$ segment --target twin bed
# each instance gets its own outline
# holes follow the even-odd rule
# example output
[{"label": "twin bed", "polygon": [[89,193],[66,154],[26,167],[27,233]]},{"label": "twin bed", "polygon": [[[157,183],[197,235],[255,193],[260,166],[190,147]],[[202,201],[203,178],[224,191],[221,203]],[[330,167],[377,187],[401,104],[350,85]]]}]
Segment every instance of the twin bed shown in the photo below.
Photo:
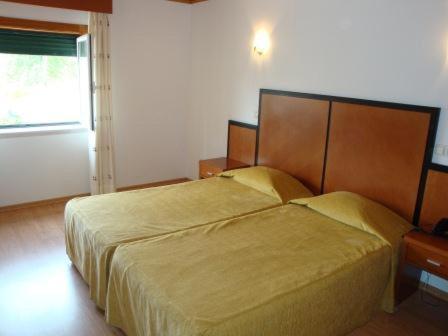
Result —
[{"label": "twin bed", "polygon": [[[250,215],[156,238],[120,246],[116,251],[111,267],[106,314],[108,322],[123,329],[128,335],[174,335],[179,336],[208,335],[224,336],[265,335],[337,335],[344,334],[365,323],[384,301],[385,308],[391,301],[392,292],[386,291],[389,281],[393,287],[392,263],[399,240],[410,224],[384,209],[390,225],[394,225],[396,232],[381,237],[351,226],[364,219],[354,217],[346,223],[335,220],[348,209],[336,209],[333,216],[322,215],[329,210],[324,206],[317,211],[302,205],[290,204]],[[342,201],[349,208],[365,208],[367,201],[352,194],[327,194],[336,201]]]},{"label": "twin bed", "polygon": [[[380,306],[391,313],[394,309],[394,283],[401,238],[412,226],[407,222],[418,216],[418,200],[425,168],[437,111],[433,109],[402,105],[353,100],[350,104],[391,110],[416,112],[418,117],[398,134],[399,144],[394,144],[397,135],[380,130],[381,136],[388,138],[392,149],[399,147],[410,131],[419,147],[386,162],[374,163],[367,175],[375,174],[374,180],[359,179],[367,172],[361,171],[350,179],[350,187],[345,186],[346,176],[338,177],[340,154],[352,163],[357,153],[349,146],[344,153],[333,153],[345,139],[332,139],[330,121],[340,129],[342,125],[337,123],[341,110],[332,108],[343,98],[268,91],[262,90],[256,154],[258,164],[272,167],[261,166],[223,173],[220,177],[170,186],[76,199],[68,203],[66,210],[66,237],[67,253],[89,286],[92,299],[105,310],[107,321],[130,335],[233,335],[342,335],[365,323]],[[366,128],[368,134],[376,127],[372,112],[382,117],[377,127],[382,127],[385,118],[395,118],[398,114],[384,114],[368,111],[369,118],[362,121],[363,111],[357,117],[357,127]],[[405,166],[412,172],[394,179],[386,190],[381,190],[382,180]],[[309,146],[316,155],[303,157],[296,138],[306,139],[308,133]],[[360,136],[358,142],[371,146],[370,139]],[[428,117],[425,129],[421,127],[422,115]],[[269,140],[275,140],[279,147],[276,151]],[[339,190],[351,190],[374,200],[352,193]],[[392,211],[378,203],[386,204]],[[353,185],[352,180],[362,181]],[[406,186],[400,186],[405,178]]]},{"label": "twin bed", "polygon": [[[100,308],[105,309],[109,267],[115,250],[121,244],[174,232],[233,218],[281,205],[293,198],[311,196],[310,192],[297,181],[288,175],[266,169],[259,169],[257,175],[246,178],[244,172],[236,179],[228,177],[214,178],[155,188],[74,199],[67,204],[65,215],[65,227],[66,249],[68,255],[90,287],[90,296]],[[260,188],[255,182],[265,182]]]}]

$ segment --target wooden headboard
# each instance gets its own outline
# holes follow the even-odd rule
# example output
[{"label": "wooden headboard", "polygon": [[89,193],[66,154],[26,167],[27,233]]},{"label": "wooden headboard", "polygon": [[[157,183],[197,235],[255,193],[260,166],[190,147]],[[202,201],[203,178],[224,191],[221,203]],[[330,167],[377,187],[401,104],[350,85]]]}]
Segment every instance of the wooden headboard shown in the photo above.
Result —
[{"label": "wooden headboard", "polygon": [[255,165],[256,147],[256,140],[257,126],[232,120],[229,120],[228,125],[228,132],[227,155],[228,158],[245,163],[251,165]]},{"label": "wooden headboard", "polygon": [[429,168],[422,203],[421,212],[419,220],[419,226],[421,226],[423,230],[430,232],[440,219],[444,218],[448,218],[448,205],[447,201],[448,189],[448,166],[444,166],[436,164],[432,164]]},{"label": "wooden headboard", "polygon": [[316,194],[342,190],[355,192],[370,198],[390,208],[405,218],[417,224],[423,197],[424,185],[434,146],[436,129],[440,109],[432,107],[419,106],[301,93],[268,90],[262,89],[260,93],[259,118],[256,149],[256,164],[280,169],[298,178]]},{"label": "wooden headboard", "polygon": [[260,99],[259,122],[259,130],[257,138],[257,164],[276,168],[286,172],[300,180],[315,194],[320,193],[322,185],[327,132],[330,109],[330,102],[317,96],[301,95],[279,92],[275,92],[262,90]]}]

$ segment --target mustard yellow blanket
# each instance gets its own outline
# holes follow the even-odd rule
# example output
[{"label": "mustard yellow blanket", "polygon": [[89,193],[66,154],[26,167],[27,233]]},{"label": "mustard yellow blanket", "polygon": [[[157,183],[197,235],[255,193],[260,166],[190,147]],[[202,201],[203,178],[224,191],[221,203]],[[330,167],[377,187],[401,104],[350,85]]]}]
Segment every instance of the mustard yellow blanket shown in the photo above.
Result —
[{"label": "mustard yellow blanket", "polygon": [[342,223],[303,206],[287,205],[242,217],[142,241],[122,245],[116,250],[111,266],[106,312],[107,321],[125,331],[128,335],[173,336],[211,335],[216,336],[309,335],[316,336],[343,335],[366,322],[379,307],[389,279],[392,254],[392,247],[379,237]]},{"label": "mustard yellow blanket", "polygon": [[66,207],[65,218],[65,227],[66,249],[68,255],[85,280],[90,286],[90,295],[99,307],[104,309],[107,289],[108,270],[114,251],[119,244],[156,236],[218,221],[276,206],[281,205],[280,200],[235,181],[231,178],[225,178],[220,177],[210,179],[156,188],[75,199],[69,202]]}]

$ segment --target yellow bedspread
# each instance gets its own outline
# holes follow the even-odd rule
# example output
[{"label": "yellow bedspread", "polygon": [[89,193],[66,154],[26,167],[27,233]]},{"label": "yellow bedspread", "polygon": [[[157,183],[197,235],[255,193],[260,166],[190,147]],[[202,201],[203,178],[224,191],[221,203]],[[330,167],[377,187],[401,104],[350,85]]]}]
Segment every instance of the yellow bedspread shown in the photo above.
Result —
[{"label": "yellow bedspread", "polygon": [[232,179],[219,177],[209,179],[162,187],[74,199],[67,204],[65,215],[65,227],[66,249],[68,255],[85,280],[90,286],[90,295],[99,307],[104,309],[107,289],[107,281],[110,262],[117,246],[122,243],[160,235],[235,217],[244,214],[280,205],[279,200],[237,182]]},{"label": "yellow bedspread", "polygon": [[115,253],[111,268],[106,311],[107,321],[125,331],[128,335],[173,336],[212,335],[216,336],[307,335],[342,335],[365,323],[380,305],[389,278],[392,249],[385,241],[373,235],[341,223],[308,208],[296,205],[287,205],[244,217],[120,246]]}]

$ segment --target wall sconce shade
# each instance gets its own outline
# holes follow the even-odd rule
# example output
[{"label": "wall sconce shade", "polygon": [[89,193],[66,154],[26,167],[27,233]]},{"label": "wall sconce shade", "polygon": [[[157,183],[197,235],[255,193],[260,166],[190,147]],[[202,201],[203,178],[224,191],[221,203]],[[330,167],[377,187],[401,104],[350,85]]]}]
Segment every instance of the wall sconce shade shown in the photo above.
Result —
[{"label": "wall sconce shade", "polygon": [[260,55],[262,55],[266,53],[269,49],[270,45],[270,38],[268,32],[264,30],[259,30],[255,35],[253,45],[254,52]]}]

